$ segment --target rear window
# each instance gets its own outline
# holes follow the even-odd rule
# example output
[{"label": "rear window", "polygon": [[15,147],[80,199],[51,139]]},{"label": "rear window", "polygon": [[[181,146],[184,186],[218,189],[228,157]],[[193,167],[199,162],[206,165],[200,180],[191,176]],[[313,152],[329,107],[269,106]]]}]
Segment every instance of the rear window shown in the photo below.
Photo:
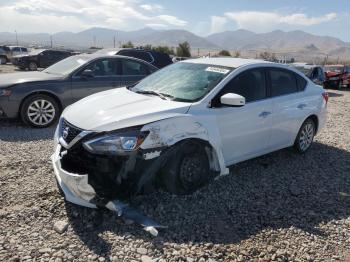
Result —
[{"label": "rear window", "polygon": [[274,98],[274,96],[278,96],[285,95],[293,93],[298,92],[299,88],[298,87],[296,76],[294,73],[286,70],[276,69],[271,69],[269,70],[271,82],[271,94]]}]

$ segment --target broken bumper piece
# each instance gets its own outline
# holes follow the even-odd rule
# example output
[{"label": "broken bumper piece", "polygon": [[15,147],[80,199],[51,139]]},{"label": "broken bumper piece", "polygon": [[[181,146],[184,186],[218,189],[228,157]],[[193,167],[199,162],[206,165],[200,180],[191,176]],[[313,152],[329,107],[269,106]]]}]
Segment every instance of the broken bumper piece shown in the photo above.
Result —
[{"label": "broken bumper piece", "polygon": [[[59,186],[62,190],[67,201],[82,206],[93,208],[101,207],[101,202],[97,203],[96,201],[97,195],[93,187],[88,182],[88,175],[74,174],[64,170],[61,165],[61,146],[57,145],[55,152],[52,156],[52,159],[55,175]],[[103,206],[112,211],[117,213],[118,216],[125,220],[134,222],[142,226],[144,230],[155,236],[159,235],[157,229],[167,227],[161,225],[150,218],[147,217],[125,203],[118,200],[113,200],[111,201],[105,201]]]}]

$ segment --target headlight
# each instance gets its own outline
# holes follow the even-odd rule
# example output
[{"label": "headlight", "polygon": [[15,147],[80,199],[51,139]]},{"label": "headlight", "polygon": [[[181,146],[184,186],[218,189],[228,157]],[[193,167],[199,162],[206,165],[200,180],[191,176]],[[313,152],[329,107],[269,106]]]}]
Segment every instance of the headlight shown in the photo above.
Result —
[{"label": "headlight", "polygon": [[10,96],[12,92],[10,89],[0,89],[0,97],[3,96]]},{"label": "headlight", "polygon": [[83,147],[88,151],[93,154],[116,155],[125,155],[138,149],[146,137],[148,133],[146,133],[135,130],[136,131],[132,131],[120,133],[109,134],[83,143]]}]

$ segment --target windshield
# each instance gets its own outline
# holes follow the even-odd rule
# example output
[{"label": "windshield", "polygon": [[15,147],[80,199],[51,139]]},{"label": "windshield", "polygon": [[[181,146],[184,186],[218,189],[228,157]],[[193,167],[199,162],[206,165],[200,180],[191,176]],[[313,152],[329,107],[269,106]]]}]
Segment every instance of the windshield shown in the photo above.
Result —
[{"label": "windshield", "polygon": [[42,71],[46,73],[53,74],[65,75],[69,74],[80,67],[81,66],[88,62],[90,60],[86,57],[80,56],[71,56],[56,63],[44,70]]},{"label": "windshield", "polygon": [[335,72],[337,73],[341,73],[343,70],[343,66],[326,66],[325,69],[325,71]]},{"label": "windshield", "polygon": [[189,63],[176,63],[156,72],[143,80],[132,88],[131,91],[142,93],[158,93],[175,101],[192,102],[198,101],[211,91],[217,84],[231,72],[234,68],[212,65]]}]

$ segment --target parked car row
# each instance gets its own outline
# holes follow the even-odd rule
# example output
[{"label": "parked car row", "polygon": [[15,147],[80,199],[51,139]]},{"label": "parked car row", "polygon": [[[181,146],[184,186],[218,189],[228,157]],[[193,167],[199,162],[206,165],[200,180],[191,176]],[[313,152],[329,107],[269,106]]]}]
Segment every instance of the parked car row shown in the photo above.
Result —
[{"label": "parked car row", "polygon": [[293,67],[297,69],[303,73],[316,84],[323,86],[326,88],[330,88],[341,89],[345,87],[350,88],[350,65],[328,65],[324,67],[315,65],[305,64],[300,64],[296,63],[291,65]]}]

